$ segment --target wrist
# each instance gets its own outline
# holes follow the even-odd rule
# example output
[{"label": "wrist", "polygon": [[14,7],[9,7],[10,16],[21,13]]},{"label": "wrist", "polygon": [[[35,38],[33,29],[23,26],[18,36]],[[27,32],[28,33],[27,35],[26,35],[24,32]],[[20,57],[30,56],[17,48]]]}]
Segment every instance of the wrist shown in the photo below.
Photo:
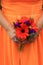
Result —
[{"label": "wrist", "polygon": [[42,15],[37,23],[37,24],[39,31],[43,28],[43,15]]},{"label": "wrist", "polygon": [[15,36],[15,31],[12,29],[10,29],[7,31],[11,39],[12,38]]}]

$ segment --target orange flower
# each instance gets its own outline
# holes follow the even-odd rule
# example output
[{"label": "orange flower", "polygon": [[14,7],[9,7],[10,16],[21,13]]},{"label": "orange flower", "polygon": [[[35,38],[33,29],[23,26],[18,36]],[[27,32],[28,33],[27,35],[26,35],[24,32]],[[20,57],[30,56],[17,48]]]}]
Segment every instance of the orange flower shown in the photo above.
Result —
[{"label": "orange flower", "polygon": [[24,40],[25,40],[27,36],[29,36],[28,32],[29,34],[28,26],[24,24],[21,24],[21,28],[17,27],[16,30],[16,36],[21,39]]}]

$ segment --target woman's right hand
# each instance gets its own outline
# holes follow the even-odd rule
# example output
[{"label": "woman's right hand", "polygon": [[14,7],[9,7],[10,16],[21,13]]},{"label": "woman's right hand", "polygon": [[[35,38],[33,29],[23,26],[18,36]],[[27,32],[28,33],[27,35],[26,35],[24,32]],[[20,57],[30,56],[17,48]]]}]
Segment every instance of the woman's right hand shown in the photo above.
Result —
[{"label": "woman's right hand", "polygon": [[11,29],[7,31],[9,36],[14,42],[19,43],[19,41],[16,36],[16,32],[12,27]]},{"label": "woman's right hand", "polygon": [[16,42],[19,43],[18,39],[16,37],[16,32],[13,28],[8,22],[4,16],[1,10],[0,11],[0,24],[6,31],[11,39]]}]

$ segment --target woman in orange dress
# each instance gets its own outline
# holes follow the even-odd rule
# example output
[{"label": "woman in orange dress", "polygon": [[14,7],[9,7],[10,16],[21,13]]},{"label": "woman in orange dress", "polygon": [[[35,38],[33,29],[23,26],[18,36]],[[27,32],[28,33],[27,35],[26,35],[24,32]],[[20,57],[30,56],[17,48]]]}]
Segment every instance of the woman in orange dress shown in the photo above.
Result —
[{"label": "woman in orange dress", "polygon": [[[43,30],[41,30],[39,37],[33,42],[30,44],[24,44],[24,47],[22,51],[20,52],[18,48],[19,48],[19,45],[12,41],[9,37],[5,30],[0,26],[0,65],[43,65]],[[5,18],[8,22],[9,23],[12,25],[12,22],[15,21],[17,20],[15,19],[19,19],[24,16],[29,17],[33,17],[36,23],[38,21],[42,14],[42,0],[24,0],[26,1],[22,0],[21,1],[17,0],[19,1],[15,0],[2,0],[2,12]]]}]

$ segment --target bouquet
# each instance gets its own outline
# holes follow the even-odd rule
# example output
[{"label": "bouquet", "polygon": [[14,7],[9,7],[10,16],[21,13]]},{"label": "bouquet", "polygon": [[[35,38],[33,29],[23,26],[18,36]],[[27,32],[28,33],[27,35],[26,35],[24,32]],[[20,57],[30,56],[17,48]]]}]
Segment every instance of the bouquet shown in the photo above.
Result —
[{"label": "bouquet", "polygon": [[[38,28],[34,21],[34,19],[25,17],[20,18],[22,19],[15,21],[17,22],[13,22],[13,25],[16,32],[16,39],[17,37],[20,42],[21,40],[20,47],[21,49],[23,44],[22,42],[25,41],[29,41],[27,40],[31,41],[29,40],[32,36],[32,35],[36,34],[38,32]],[[25,42],[25,43],[26,43],[27,42]]]}]

